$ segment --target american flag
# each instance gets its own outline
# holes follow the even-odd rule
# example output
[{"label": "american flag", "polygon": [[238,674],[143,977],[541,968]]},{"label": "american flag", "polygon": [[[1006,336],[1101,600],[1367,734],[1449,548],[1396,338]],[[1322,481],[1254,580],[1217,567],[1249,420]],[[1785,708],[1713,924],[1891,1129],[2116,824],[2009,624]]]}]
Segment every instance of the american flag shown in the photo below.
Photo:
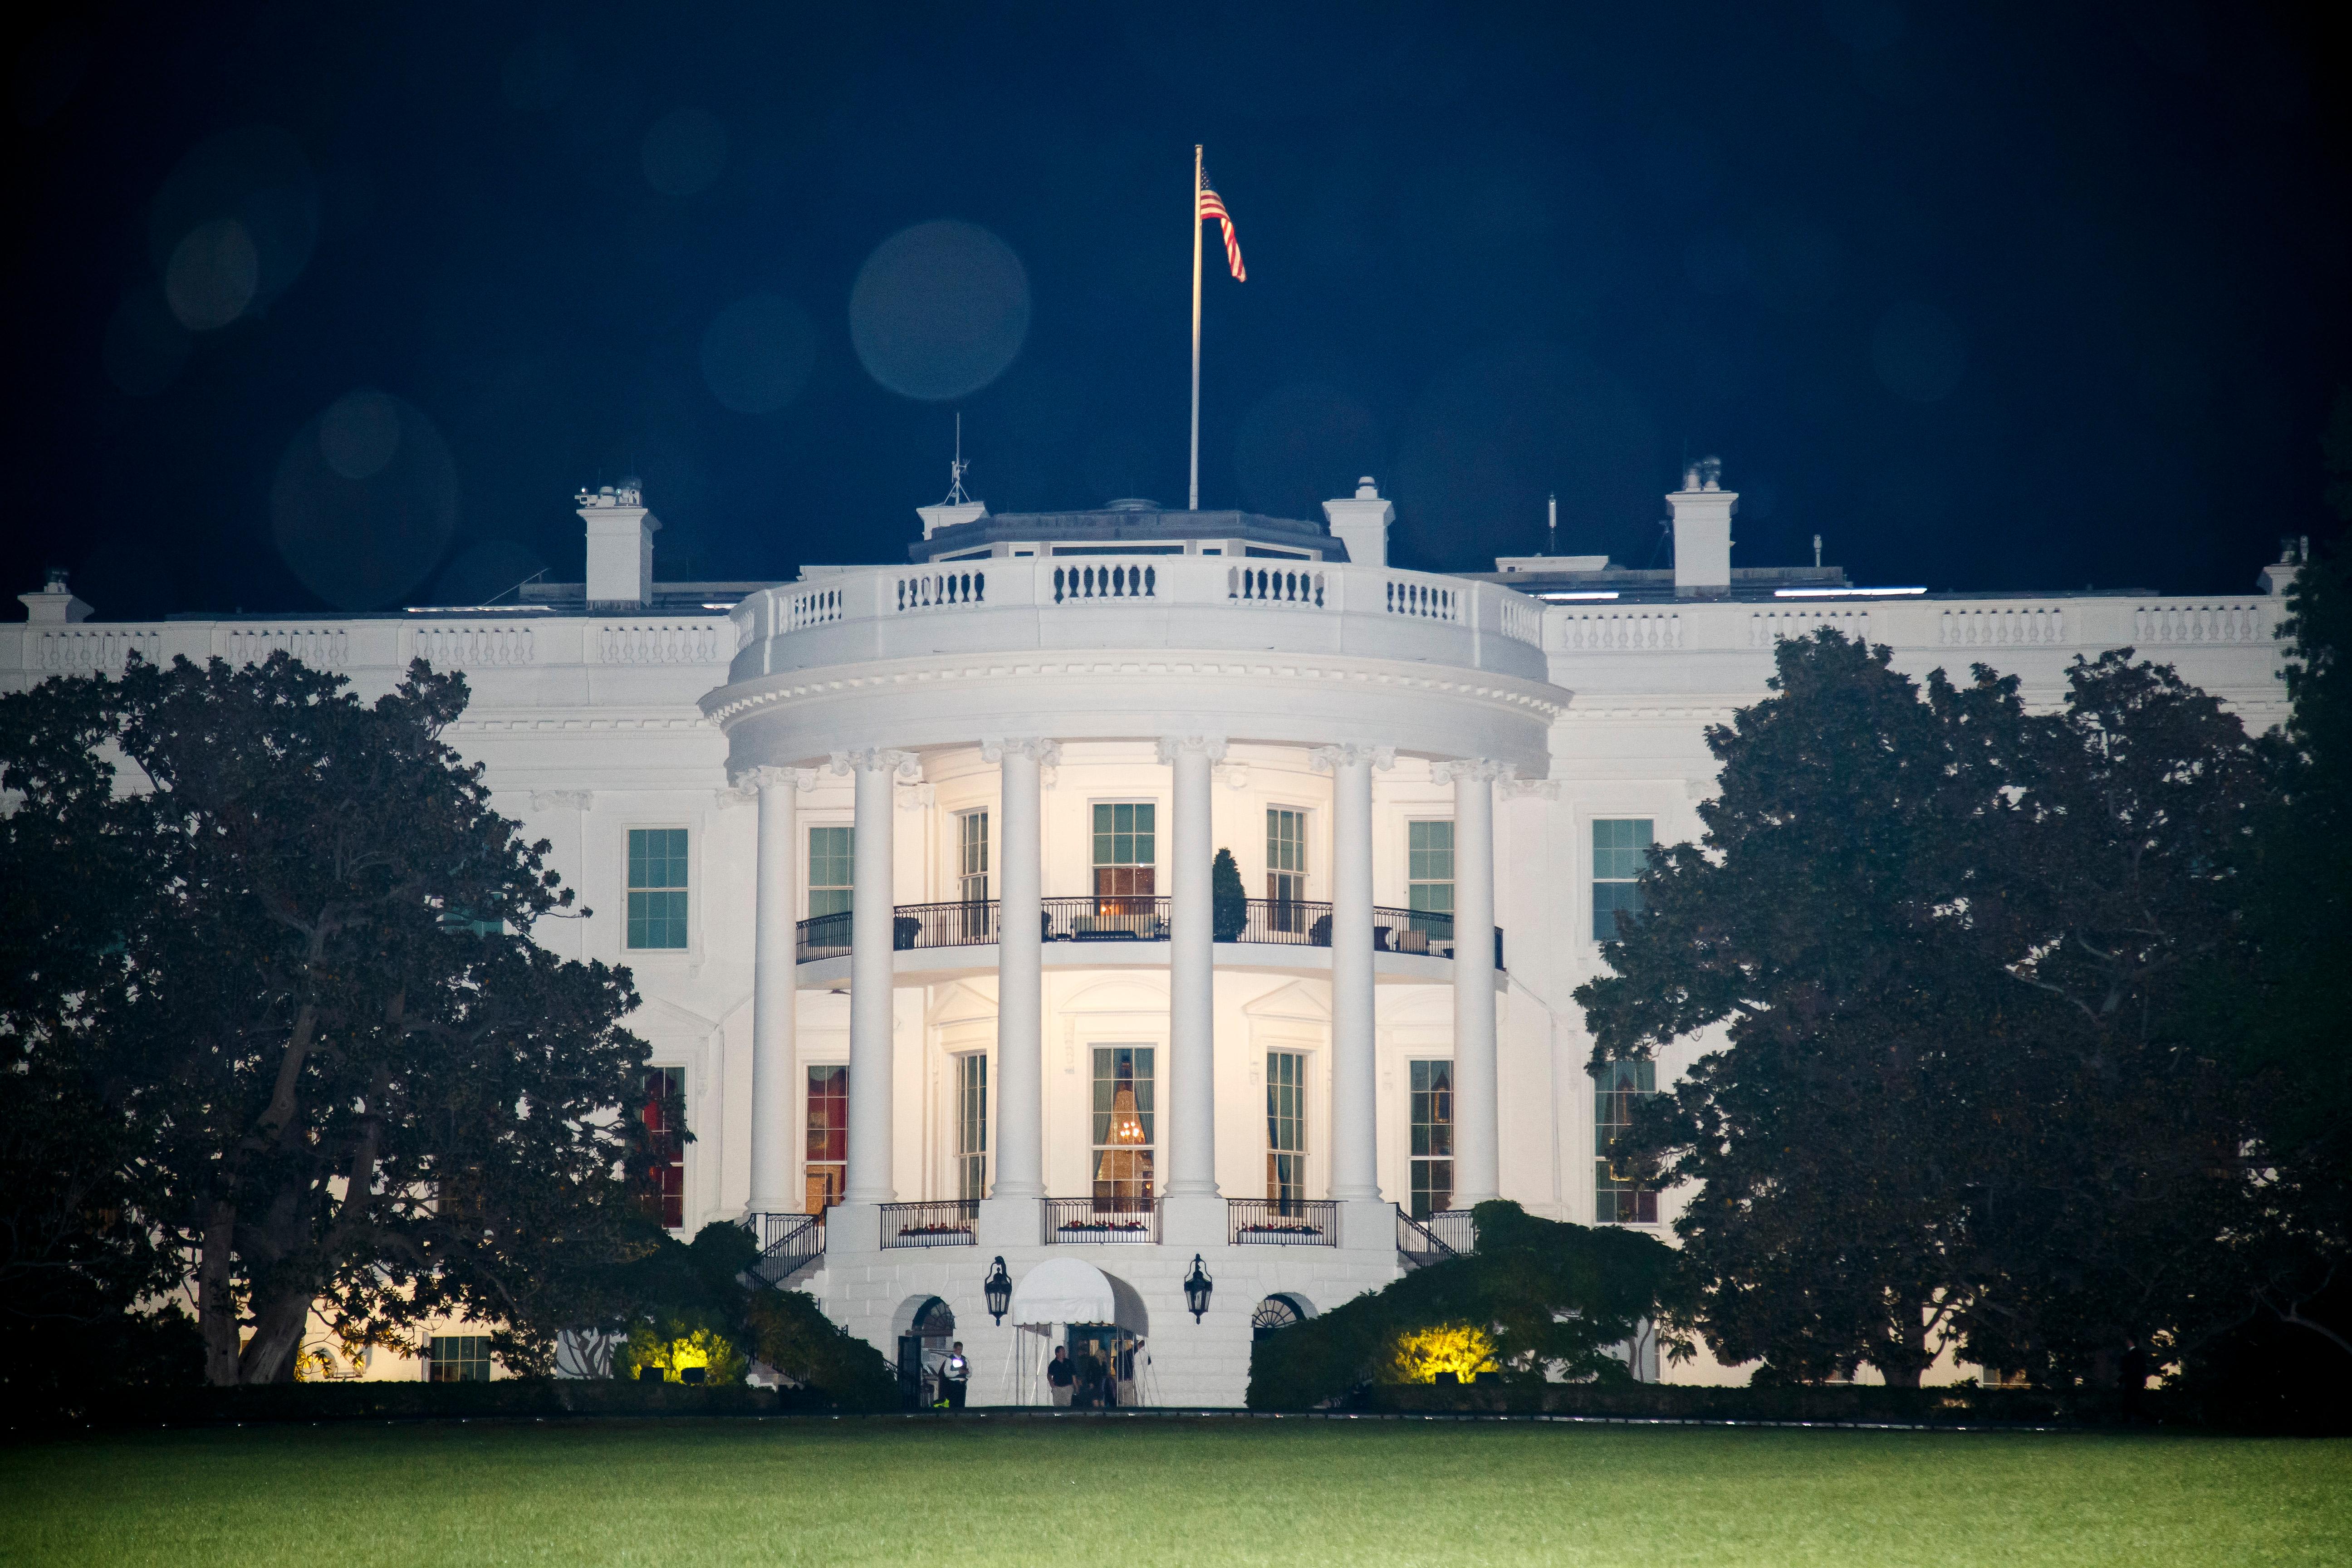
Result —
[{"label": "american flag", "polygon": [[1209,185],[1203,169],[1199,191],[1196,222],[1213,217],[1220,222],[1231,272],[1235,281],[1245,280],[1246,273],[1234,226],[1219,195]]}]

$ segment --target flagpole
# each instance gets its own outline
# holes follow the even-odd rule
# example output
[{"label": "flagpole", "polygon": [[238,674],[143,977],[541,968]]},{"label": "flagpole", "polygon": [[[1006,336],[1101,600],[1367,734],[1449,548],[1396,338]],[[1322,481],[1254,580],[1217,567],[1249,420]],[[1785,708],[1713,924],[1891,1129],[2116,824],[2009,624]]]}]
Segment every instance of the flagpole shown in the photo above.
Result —
[{"label": "flagpole", "polygon": [[1191,436],[1188,510],[1199,510],[1198,464],[1200,427],[1200,387],[1202,257],[1201,233],[1200,195],[1202,181],[1202,146],[1196,143],[1194,182],[1192,195],[1192,385]]}]

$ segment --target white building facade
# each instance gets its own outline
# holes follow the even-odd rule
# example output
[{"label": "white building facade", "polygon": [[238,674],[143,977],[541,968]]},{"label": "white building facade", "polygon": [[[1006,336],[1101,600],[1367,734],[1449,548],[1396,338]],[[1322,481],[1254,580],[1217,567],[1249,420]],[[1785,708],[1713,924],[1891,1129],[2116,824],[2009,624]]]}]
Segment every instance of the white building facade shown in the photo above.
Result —
[{"label": "white building facade", "polygon": [[[898,1361],[964,1342],[974,1403],[1043,1402],[1037,1369],[1049,1343],[1087,1339],[1113,1353],[1129,1402],[1238,1405],[1254,1332],[1337,1304],[1469,1237],[1462,1210],[1494,1195],[1569,1221],[1662,1226],[1675,1202],[1612,1180],[1606,1144],[1629,1097],[1671,1080],[1707,1043],[1685,1041],[1647,1075],[1596,1085],[1574,988],[1591,975],[1647,846],[1694,837],[1716,773],[1703,731],[1765,696],[1775,639],[1827,625],[1890,647],[1907,673],[1986,662],[2021,677],[2030,703],[2055,704],[2073,658],[2129,645],[2225,700],[2256,730],[2279,721],[2283,563],[2246,596],[1966,595],[1853,587],[1835,568],[1732,568],[1735,497],[1704,464],[1672,495],[1677,569],[1626,573],[1598,558],[1528,556],[1469,576],[1388,566],[1389,504],[1368,479],[1319,523],[1118,502],[1097,512],[991,516],[977,503],[922,509],[925,536],[905,565],[811,567],[786,585],[655,583],[652,517],[633,489],[583,496],[589,581],[500,609],[101,623],[58,581],[0,633],[0,683],[120,668],[127,655],[256,659],[281,647],[374,694],[418,658],[466,672],[475,698],[453,737],[594,914],[540,926],[551,949],[632,968],[655,1067],[643,1112],[675,1129],[663,1217],[686,1236],[711,1219],[747,1220],[773,1249],[767,1270]],[[1111,1305],[1094,1323],[1036,1322],[1021,1281],[1056,1258],[1087,1263]],[[1014,1307],[993,1322],[983,1285],[1001,1258]],[[1214,1287],[1197,1319],[1184,1298],[1195,1265]],[[1704,1362],[1668,1377],[1744,1379]]]}]

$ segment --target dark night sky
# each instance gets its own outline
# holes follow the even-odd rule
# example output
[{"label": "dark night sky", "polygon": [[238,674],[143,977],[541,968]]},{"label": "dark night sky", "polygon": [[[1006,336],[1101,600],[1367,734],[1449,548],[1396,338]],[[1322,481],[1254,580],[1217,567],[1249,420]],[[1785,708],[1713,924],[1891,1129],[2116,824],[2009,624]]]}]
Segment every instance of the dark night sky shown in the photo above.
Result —
[{"label": "dark night sky", "polygon": [[0,551],[10,595],[60,563],[103,616],[475,601],[541,564],[576,581],[582,551],[571,490],[637,472],[662,518],[660,575],[775,578],[814,562],[895,558],[945,486],[952,411],[962,410],[971,490],[1001,512],[1184,495],[1191,147],[1198,140],[1239,227],[1250,280],[1207,277],[1202,502],[1305,516],[1369,470],[1397,500],[1405,563],[1463,570],[1540,545],[1544,496],[1559,494],[1562,547],[1648,565],[1681,458],[1717,451],[1744,501],[1737,562],[1801,562],[1816,531],[1859,581],[1963,588],[2119,586],[2242,593],[2282,532],[2321,532],[2317,431],[2352,359],[2340,48],[2286,9],[2188,5],[1906,7],[1898,4],[1278,7],[1253,0],[1213,7],[253,5],[95,9],[11,37],[9,358],[16,483]]}]

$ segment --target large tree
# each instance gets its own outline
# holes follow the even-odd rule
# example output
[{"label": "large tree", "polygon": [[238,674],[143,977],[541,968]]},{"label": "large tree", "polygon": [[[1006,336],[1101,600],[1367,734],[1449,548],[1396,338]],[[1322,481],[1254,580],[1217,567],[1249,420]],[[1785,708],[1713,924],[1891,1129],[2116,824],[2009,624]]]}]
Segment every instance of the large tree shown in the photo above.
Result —
[{"label": "large tree", "polygon": [[1706,1289],[1701,1326],[1721,1356],[1802,1378],[1872,1363],[1893,1384],[1915,1383],[1943,1344],[1964,1342],[1974,1358],[2062,1378],[2110,1376],[2127,1346],[2165,1346],[2211,1320],[2218,1300],[2243,1288],[2227,1237],[2261,1222],[2260,1182],[2241,1159],[2247,1104],[2196,1004],[2197,977],[2237,950],[2252,816],[2266,797],[2269,758],[2214,700],[2122,652],[2076,665],[2059,712],[2028,714],[2011,680],[1979,667],[1965,688],[1935,674],[1921,687],[1893,669],[1888,655],[1827,632],[1779,647],[1773,696],[1710,732],[1722,793],[1701,808],[1706,838],[1662,850],[1642,881],[1647,910],[1608,951],[1614,973],[1581,987],[1601,1066],[1724,1025],[1727,1042],[1638,1115],[1628,1156],[1697,1190],[1676,1226]]},{"label": "large tree", "polygon": [[[349,1342],[398,1340],[432,1314],[458,1310],[496,1325],[495,1348],[511,1366],[543,1365],[556,1328],[589,1305],[596,1279],[645,1236],[625,1169],[639,1129],[622,1110],[635,1089],[646,1050],[618,1022],[636,1003],[626,971],[561,961],[530,940],[533,925],[573,900],[511,821],[494,812],[479,765],[463,763],[442,738],[467,701],[464,679],[415,664],[397,689],[365,705],[334,678],[278,654],[263,666],[131,665],[121,679],[62,680],[0,701],[0,766],[23,798],[11,822],[21,837],[119,869],[84,927],[100,932],[16,1001],[16,1016],[48,1023],[25,1047],[75,1075],[128,1139],[123,1175],[146,1223],[190,1252],[209,1382],[286,1379],[314,1306]],[[33,893],[34,914],[73,902],[53,891]]]}]

